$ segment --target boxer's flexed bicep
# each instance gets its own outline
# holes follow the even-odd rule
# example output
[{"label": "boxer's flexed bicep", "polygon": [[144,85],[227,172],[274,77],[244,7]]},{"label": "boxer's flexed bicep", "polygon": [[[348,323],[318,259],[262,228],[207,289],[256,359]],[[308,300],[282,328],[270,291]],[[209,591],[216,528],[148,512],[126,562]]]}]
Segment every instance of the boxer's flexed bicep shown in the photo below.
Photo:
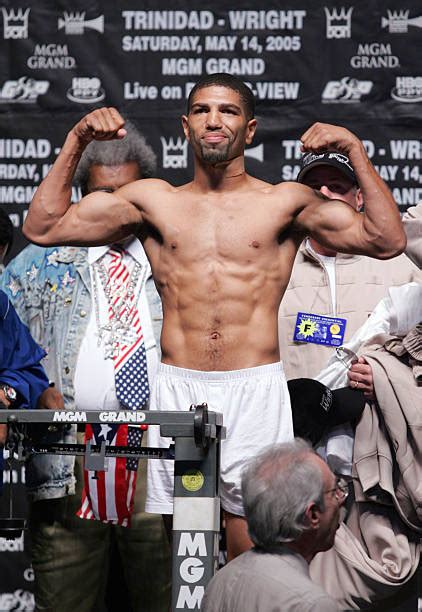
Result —
[{"label": "boxer's flexed bicep", "polygon": [[322,123],[315,123],[301,135],[302,151],[317,154],[332,150],[347,156],[354,170],[361,198],[365,206],[364,214],[357,214],[353,211],[345,209],[338,202],[328,213],[325,208],[315,214],[310,210],[305,213],[306,223],[311,225],[314,232],[322,232],[322,240],[315,238],[325,245],[329,241],[331,246],[342,252],[363,254],[382,259],[390,258],[402,252],[406,244],[406,238],[401,221],[398,207],[388,186],[377,172],[369,159],[362,141],[354,134],[344,127]]},{"label": "boxer's flexed bicep", "polygon": [[123,197],[119,192],[109,193],[100,191],[89,194],[80,200],[77,204],[73,204],[51,232],[48,239],[53,240],[58,244],[73,244],[87,246],[106,244],[119,240],[132,234],[136,234],[143,221],[141,209]]},{"label": "boxer's flexed bicep", "polygon": [[142,231],[142,227],[145,221],[150,222],[151,212],[155,210],[164,199],[170,187],[168,183],[159,179],[142,179],[126,184],[113,192],[95,191],[82,198],[79,202],[71,205],[60,219],[43,237],[43,241],[38,243],[69,245],[91,246],[111,243],[131,235],[139,235]]},{"label": "boxer's flexed bicep", "polygon": [[364,234],[362,216],[346,203],[335,199],[329,199],[319,192],[300,184],[296,184],[292,187],[295,191],[296,213],[293,223],[293,228],[305,236],[310,236],[327,248],[344,253],[368,253],[368,244]]},{"label": "boxer's flexed bicep", "polygon": [[23,228],[24,235],[31,241],[42,246],[61,244],[89,245],[106,243],[132,233],[133,228],[143,221],[140,208],[135,206],[121,195],[98,192],[82,198],[77,204],[71,204],[72,185],[78,164],[84,151],[92,140],[109,140],[125,138],[124,120],[115,108],[101,108],[85,115],[69,132],[59,154],[49,172],[35,192]]},{"label": "boxer's flexed bicep", "polygon": [[60,245],[67,245],[90,246],[105,244],[118,240],[136,232],[137,227],[142,223],[142,211],[117,192],[111,193],[98,191],[87,195],[78,202],[70,205],[54,223],[45,223],[38,232],[32,231],[33,223],[29,227],[26,222],[23,228],[23,232],[28,239],[41,246]]}]

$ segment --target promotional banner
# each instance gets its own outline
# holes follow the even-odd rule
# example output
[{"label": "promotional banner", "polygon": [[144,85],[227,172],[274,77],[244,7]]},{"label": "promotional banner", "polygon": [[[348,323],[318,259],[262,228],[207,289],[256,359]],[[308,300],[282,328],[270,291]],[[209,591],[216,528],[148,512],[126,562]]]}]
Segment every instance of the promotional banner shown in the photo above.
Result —
[{"label": "promotional banner", "polygon": [[[197,11],[187,2],[144,1],[92,2],[88,9],[83,1],[52,3],[46,0],[3,0],[0,6],[0,205],[10,214],[16,227],[20,227],[36,186],[48,170],[68,130],[84,114],[101,105],[115,106],[138,126],[158,154],[158,176],[180,185],[191,178],[191,157],[180,127],[180,115],[184,112],[189,91],[200,75],[228,71],[250,84],[257,99],[258,133],[248,152],[249,172],[272,182],[295,179],[300,156],[299,136],[315,121],[330,122],[346,126],[364,140],[371,160],[392,189],[401,211],[422,199],[421,138],[422,73],[418,49],[422,35],[422,8],[416,0],[384,3],[380,1],[351,3],[330,1],[319,3],[303,0],[302,4],[266,1],[259,9],[250,9],[250,3],[203,2]],[[14,253],[24,244],[18,239]]]},{"label": "promotional banner", "polygon": [[[172,0],[69,1],[61,0],[0,0],[0,206],[9,214],[16,229],[15,243],[9,259],[26,245],[20,230],[34,191],[51,166],[69,129],[86,113],[101,106],[114,106],[137,126],[158,155],[157,176],[179,185],[192,179],[192,157],[182,131],[180,118],[186,109],[186,98],[199,76],[223,71],[237,76],[250,85],[257,100],[258,130],[253,144],[246,151],[247,170],[255,176],[274,183],[295,180],[300,163],[300,136],[315,120],[346,126],[362,139],[372,162],[393,193],[401,212],[422,200],[422,68],[420,51],[422,38],[422,4],[415,0],[334,0],[264,1],[259,3],[204,0],[200,3]],[[14,567],[24,543],[1,543],[0,582],[9,583],[5,568]],[[6,606],[0,594],[0,610],[31,608]],[[0,592],[10,594],[14,588],[0,584]],[[16,589],[27,590],[21,580]]]}]

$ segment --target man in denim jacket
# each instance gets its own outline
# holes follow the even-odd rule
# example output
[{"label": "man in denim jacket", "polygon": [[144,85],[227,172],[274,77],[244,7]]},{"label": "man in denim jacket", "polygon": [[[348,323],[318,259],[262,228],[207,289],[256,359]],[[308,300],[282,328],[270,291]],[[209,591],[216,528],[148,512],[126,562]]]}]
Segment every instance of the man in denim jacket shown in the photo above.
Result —
[{"label": "man in denim jacket", "polygon": [[[103,597],[111,546],[118,544],[133,610],[166,610],[168,606],[170,574],[168,544],[165,539],[161,516],[144,514],[142,500],[136,499],[131,529],[76,518],[75,513],[80,507],[82,480],[82,466],[73,456],[40,456],[32,457],[27,466],[27,488],[32,499],[31,514],[31,529],[36,602],[39,609],[84,612],[94,611]],[[43,363],[49,378],[54,384],[44,402],[43,408],[77,409],[75,398],[78,394],[76,373],[81,346],[87,333],[88,324],[96,309],[90,267],[104,255],[108,248],[51,247],[46,249],[30,244],[7,267],[1,280],[1,287],[6,291],[24,322],[28,325],[34,337],[48,353]],[[113,191],[127,182],[151,176],[155,168],[155,154],[139,134],[132,127],[130,140],[88,147],[80,164],[77,179],[84,194],[98,190]],[[155,288],[148,261],[138,240],[132,239],[126,249],[142,268],[144,283],[139,299],[146,306],[141,313],[150,382],[158,363],[162,315],[161,302]],[[68,431],[50,433],[50,441],[76,443],[76,426]],[[137,497],[143,493],[145,465],[140,462],[142,472],[138,478]],[[93,394],[101,390],[94,383]]]}]

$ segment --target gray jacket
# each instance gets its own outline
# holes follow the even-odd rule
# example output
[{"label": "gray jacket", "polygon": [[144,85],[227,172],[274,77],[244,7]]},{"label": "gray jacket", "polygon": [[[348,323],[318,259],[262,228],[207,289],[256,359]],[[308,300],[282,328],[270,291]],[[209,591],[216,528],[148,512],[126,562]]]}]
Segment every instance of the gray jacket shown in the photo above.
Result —
[{"label": "gray jacket", "polygon": [[308,565],[302,556],[293,552],[287,547],[280,545],[277,552],[266,552],[253,549],[244,553],[229,563],[216,574],[207,587],[201,606],[201,612],[334,612],[339,609],[335,601],[319,586],[310,580]]}]

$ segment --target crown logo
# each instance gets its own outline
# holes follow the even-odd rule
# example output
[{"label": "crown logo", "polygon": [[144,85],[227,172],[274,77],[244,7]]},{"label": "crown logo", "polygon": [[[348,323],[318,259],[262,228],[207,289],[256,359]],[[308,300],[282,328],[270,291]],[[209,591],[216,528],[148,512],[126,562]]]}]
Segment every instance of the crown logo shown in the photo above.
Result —
[{"label": "crown logo", "polygon": [[164,153],[167,153],[171,151],[178,151],[180,152],[186,150],[188,144],[186,140],[182,140],[180,136],[176,139],[173,139],[173,137],[166,139],[163,137],[160,138],[162,143]]},{"label": "crown logo", "polygon": [[66,11],[63,13],[65,21],[76,22],[83,22],[85,18],[85,11],[81,12],[69,12]]},{"label": "crown logo", "polygon": [[20,8],[16,10],[12,9],[8,12],[7,12],[6,8],[2,7],[3,18],[6,25],[13,23],[14,25],[23,26],[27,22],[29,13],[31,8],[27,8],[26,11]]},{"label": "crown logo", "polygon": [[350,19],[351,14],[353,10],[353,7],[350,7],[347,11],[345,7],[340,8],[342,9],[333,8],[331,12],[327,7],[323,7],[326,14],[327,19],[330,23],[334,21],[346,21]]},{"label": "crown logo", "polygon": [[180,136],[176,140],[172,137],[167,139],[163,137],[160,138],[162,144],[163,154],[163,168],[187,168],[188,144],[187,140],[183,140]]},{"label": "crown logo", "polygon": [[24,9],[20,8],[15,11],[14,9],[7,10],[6,8],[2,7],[4,30],[4,39],[19,39],[28,37],[28,27],[30,8]]},{"label": "crown logo", "polygon": [[410,10],[401,10],[397,11],[387,10],[388,15],[389,19],[394,20],[407,20],[409,15]]},{"label": "crown logo", "polygon": [[389,33],[405,33],[408,31],[409,19],[409,10],[398,10],[400,11],[387,10],[388,18],[383,17],[381,21],[381,27],[388,27]]},{"label": "crown logo", "polygon": [[351,38],[351,17],[353,10],[353,6],[347,9],[343,7],[339,9],[335,8],[331,10],[324,6],[324,10],[326,15],[326,34],[327,38]]}]

